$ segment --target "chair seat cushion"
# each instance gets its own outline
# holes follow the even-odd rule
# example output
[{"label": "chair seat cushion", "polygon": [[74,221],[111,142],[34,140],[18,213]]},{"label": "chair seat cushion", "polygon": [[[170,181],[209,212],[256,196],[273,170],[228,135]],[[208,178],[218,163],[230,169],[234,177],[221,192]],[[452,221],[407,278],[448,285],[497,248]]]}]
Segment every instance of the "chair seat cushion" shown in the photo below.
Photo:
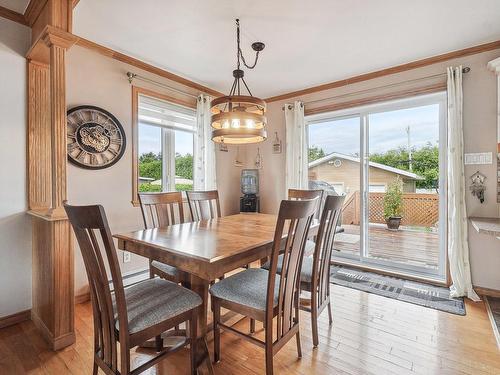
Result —
[{"label": "chair seat cushion", "polygon": [[[263,311],[266,311],[266,306],[267,290],[269,274],[267,270],[260,268],[250,268],[226,278],[218,282],[210,288],[210,294],[215,297],[231,302]],[[275,281],[274,306],[278,305],[278,299],[280,276],[277,274]]]},{"label": "chair seat cushion", "polygon": [[[128,315],[129,333],[132,334],[143,330],[188,311],[201,305],[202,301],[199,295],[192,291],[172,282],[165,280],[156,278],[146,280],[131,286],[124,289]],[[119,323],[117,319],[115,326],[118,331]],[[116,320],[118,315],[115,315]]]},{"label": "chair seat cushion", "polygon": [[157,261],[153,260],[151,263],[151,267],[153,268],[153,272],[155,271],[154,268],[155,268],[162,272],[168,276],[168,279],[172,281],[177,281],[180,276],[179,271],[176,267]]},{"label": "chair seat cushion", "polygon": [[[302,262],[301,277],[301,282],[311,283],[312,278],[313,258],[311,257],[304,257]],[[278,259],[277,274],[281,274],[282,271],[283,255],[279,255]],[[262,265],[262,269],[270,270],[270,261]]]}]

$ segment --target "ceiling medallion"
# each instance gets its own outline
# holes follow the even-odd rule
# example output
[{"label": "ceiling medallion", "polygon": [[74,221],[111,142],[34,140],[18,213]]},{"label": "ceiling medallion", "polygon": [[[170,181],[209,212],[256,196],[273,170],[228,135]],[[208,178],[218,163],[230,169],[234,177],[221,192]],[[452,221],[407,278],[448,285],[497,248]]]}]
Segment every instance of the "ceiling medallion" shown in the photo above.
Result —
[{"label": "ceiling medallion", "polygon": [[[258,60],[259,54],[265,47],[264,43],[260,42],[256,42],[252,43],[252,48],[256,53],[253,65],[248,65],[243,56],[240,46],[240,30],[239,19],[236,19],[237,35],[237,68],[233,72],[234,80],[229,95],[213,99],[211,103],[212,118],[211,116],[212,136],[212,140],[217,143],[234,144],[239,144],[256,143],[264,141],[267,137],[267,133],[265,129],[267,122],[265,114],[266,109],[266,105],[265,101],[253,96],[244,79],[244,72],[240,67],[241,62],[249,69],[253,69],[256,65]],[[249,95],[241,94],[245,88]]]}]

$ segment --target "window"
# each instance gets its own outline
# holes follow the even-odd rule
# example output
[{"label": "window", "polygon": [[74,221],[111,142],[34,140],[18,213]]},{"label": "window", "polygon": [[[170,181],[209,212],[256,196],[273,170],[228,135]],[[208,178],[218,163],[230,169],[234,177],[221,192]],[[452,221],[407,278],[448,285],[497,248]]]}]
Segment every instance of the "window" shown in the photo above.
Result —
[{"label": "window", "polygon": [[[308,166],[309,186],[322,186],[329,193],[340,193],[339,183],[343,183],[345,198],[341,222],[344,232],[335,242],[335,261],[345,260],[369,266],[383,267],[393,271],[440,278],[445,278],[446,250],[446,225],[445,194],[446,168],[445,152],[446,142],[446,93],[440,92],[431,94],[308,116],[306,120],[307,128],[309,162]],[[398,230],[391,226],[395,220],[398,226]]]},{"label": "window", "polygon": [[134,196],[139,192],[184,191],[193,190],[193,175],[194,141],[196,125],[196,113],[194,108],[177,104],[149,95],[143,94],[139,89],[135,88],[137,107],[135,117],[137,140],[136,146],[137,154],[135,179]]}]

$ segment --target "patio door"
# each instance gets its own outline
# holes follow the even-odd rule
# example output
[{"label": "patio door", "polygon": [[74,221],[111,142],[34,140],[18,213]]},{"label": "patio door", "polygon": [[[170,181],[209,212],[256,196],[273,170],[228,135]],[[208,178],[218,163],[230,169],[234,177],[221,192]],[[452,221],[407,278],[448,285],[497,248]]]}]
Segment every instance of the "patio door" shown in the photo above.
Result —
[{"label": "patio door", "polygon": [[440,279],[445,278],[446,245],[445,168],[444,146],[446,142],[446,93],[438,93],[326,114],[307,117],[309,142],[309,172],[310,188],[321,187],[333,194],[341,194],[346,196],[342,217],[342,231],[336,235],[334,260],[347,263],[354,263],[369,267],[386,269],[394,272]]}]

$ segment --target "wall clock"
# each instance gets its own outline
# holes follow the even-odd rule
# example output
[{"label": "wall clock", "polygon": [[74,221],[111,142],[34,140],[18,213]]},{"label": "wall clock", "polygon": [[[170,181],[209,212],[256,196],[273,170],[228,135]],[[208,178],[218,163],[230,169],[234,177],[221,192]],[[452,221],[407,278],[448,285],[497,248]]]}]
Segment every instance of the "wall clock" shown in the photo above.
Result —
[{"label": "wall clock", "polygon": [[85,105],[72,108],[67,113],[67,146],[68,160],[73,164],[86,169],[101,169],[109,167],[116,163],[123,155],[126,145],[126,137],[122,126],[115,116],[103,109],[98,107]]}]

